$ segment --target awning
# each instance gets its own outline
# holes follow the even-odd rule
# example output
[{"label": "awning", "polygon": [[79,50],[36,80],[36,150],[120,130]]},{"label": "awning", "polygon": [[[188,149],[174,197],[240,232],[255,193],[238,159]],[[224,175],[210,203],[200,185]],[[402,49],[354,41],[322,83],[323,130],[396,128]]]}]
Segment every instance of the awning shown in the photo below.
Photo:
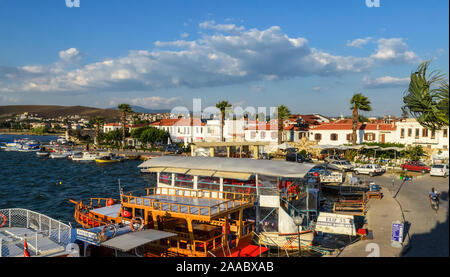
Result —
[{"label": "awning", "polygon": [[172,173],[184,174],[190,169],[184,168],[180,168],[168,167],[164,169],[163,172]]},{"label": "awning", "polygon": [[232,179],[245,180],[249,180],[252,175],[253,174],[247,173],[228,172],[221,171],[217,171],[214,175],[214,177],[219,177]]},{"label": "awning", "polygon": [[186,174],[188,175],[201,176],[210,177],[217,171],[211,170],[204,170],[192,169]]},{"label": "awning", "polygon": [[142,230],[142,231],[126,233],[126,234],[118,236],[101,243],[101,245],[107,247],[119,250],[125,252],[129,251],[135,248],[140,246],[157,240],[175,236],[177,235],[174,233],[166,232],[152,229]]},{"label": "awning", "polygon": [[148,168],[142,169],[142,172],[151,173],[157,173],[161,172],[166,168],[164,167],[154,167],[152,168]]}]

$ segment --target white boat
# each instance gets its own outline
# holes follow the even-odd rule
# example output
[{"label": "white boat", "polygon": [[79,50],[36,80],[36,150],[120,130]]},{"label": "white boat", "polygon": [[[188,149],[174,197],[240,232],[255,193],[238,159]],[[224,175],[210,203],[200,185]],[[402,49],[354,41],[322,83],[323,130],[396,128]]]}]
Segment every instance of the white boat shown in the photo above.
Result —
[{"label": "white boat", "polygon": [[49,152],[38,151],[37,153],[36,151],[36,155],[39,156],[48,156],[49,154]]},{"label": "white boat", "polygon": [[79,247],[73,243],[71,226],[42,214],[30,210],[18,208],[0,209],[0,257],[65,257],[69,256],[73,257],[80,256]]},{"label": "white boat", "polygon": [[73,151],[56,151],[58,152],[53,152],[50,154],[50,158],[54,159],[67,158],[74,153],[71,152]]},{"label": "white boat", "polygon": [[95,153],[85,152],[81,152],[83,153],[77,154],[72,156],[72,160],[75,161],[95,161],[98,157],[99,156]]}]

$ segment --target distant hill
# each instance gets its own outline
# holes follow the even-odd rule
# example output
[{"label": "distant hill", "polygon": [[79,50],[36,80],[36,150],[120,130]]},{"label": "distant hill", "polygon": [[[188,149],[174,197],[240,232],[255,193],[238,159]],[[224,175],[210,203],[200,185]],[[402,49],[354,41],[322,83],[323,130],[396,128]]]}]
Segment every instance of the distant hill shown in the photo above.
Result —
[{"label": "distant hill", "polygon": [[[133,112],[140,113],[170,113],[171,111],[172,110],[166,109],[150,109],[138,106],[134,106],[130,105],[131,109],[132,107]],[[118,108],[117,107],[113,107],[111,108],[107,108],[113,110],[118,110]]]},{"label": "distant hill", "polygon": [[10,105],[8,106],[0,106],[0,117],[10,116],[16,114],[22,114],[25,112],[32,114],[37,114],[42,117],[47,118],[53,118],[61,116],[79,115],[79,116],[92,118],[90,117],[100,116],[109,119],[116,118],[120,117],[120,112],[116,110],[112,109],[105,109],[89,107],[81,106],[67,106],[45,105]]}]

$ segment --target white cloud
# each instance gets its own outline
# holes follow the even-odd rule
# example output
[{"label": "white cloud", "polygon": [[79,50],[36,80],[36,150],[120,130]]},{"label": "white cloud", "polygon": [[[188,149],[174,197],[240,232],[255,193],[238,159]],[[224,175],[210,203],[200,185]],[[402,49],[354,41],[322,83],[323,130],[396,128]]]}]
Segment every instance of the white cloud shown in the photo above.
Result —
[{"label": "white cloud", "polygon": [[0,92],[48,91],[57,92],[77,92],[94,93],[98,91],[108,92],[121,91],[148,91],[181,87],[196,88],[248,83],[269,80],[281,80],[299,77],[318,76],[340,76],[344,74],[367,71],[375,66],[387,63],[400,63],[411,62],[418,58],[400,38],[376,40],[378,47],[375,53],[367,57],[341,56],[311,47],[307,39],[302,37],[290,37],[277,26],[273,26],[264,30],[254,29],[247,29],[231,24],[217,24],[213,21],[200,22],[200,28],[217,30],[214,34],[203,34],[198,40],[180,40],[164,42],[156,41],[154,50],[134,50],[122,57],[111,58],[85,65],[81,64],[83,55],[77,48],[71,48],[59,52],[59,61],[49,65],[28,65],[20,67],[0,67]]},{"label": "white cloud", "polygon": [[410,79],[409,77],[401,78],[400,78],[389,76],[380,77],[375,79],[372,79],[366,76],[365,76],[362,81],[362,85],[364,88],[375,89],[381,88],[398,87],[407,87],[409,83]]},{"label": "white cloud", "polygon": [[354,47],[361,48],[365,45],[370,41],[373,39],[371,37],[367,37],[365,38],[359,38],[352,41],[348,41],[346,45],[350,47]]},{"label": "white cloud", "polygon": [[189,36],[189,33],[185,32],[180,35],[181,38],[185,38]]},{"label": "white cloud", "polygon": [[404,42],[402,38],[392,38],[388,39],[382,38],[377,41],[378,45],[377,52],[370,56],[370,57],[377,61],[388,63],[415,63],[421,60],[417,56],[414,52],[408,50],[408,45]]},{"label": "white cloud", "polygon": [[139,106],[149,108],[161,108],[168,107],[174,103],[180,100],[178,97],[171,97],[167,98],[158,96],[150,96],[152,97],[130,98],[120,98],[114,97],[110,99],[109,104],[111,106],[116,106],[121,103],[128,103],[135,106]]}]

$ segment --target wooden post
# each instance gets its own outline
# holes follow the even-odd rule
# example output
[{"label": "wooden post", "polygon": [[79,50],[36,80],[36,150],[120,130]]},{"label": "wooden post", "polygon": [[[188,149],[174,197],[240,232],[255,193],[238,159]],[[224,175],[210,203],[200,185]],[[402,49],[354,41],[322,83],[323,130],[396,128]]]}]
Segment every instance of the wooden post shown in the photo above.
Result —
[{"label": "wooden post", "polygon": [[210,147],[210,157],[214,157],[214,147]]},{"label": "wooden post", "polygon": [[230,146],[227,146],[227,156],[229,159],[230,155]]}]

